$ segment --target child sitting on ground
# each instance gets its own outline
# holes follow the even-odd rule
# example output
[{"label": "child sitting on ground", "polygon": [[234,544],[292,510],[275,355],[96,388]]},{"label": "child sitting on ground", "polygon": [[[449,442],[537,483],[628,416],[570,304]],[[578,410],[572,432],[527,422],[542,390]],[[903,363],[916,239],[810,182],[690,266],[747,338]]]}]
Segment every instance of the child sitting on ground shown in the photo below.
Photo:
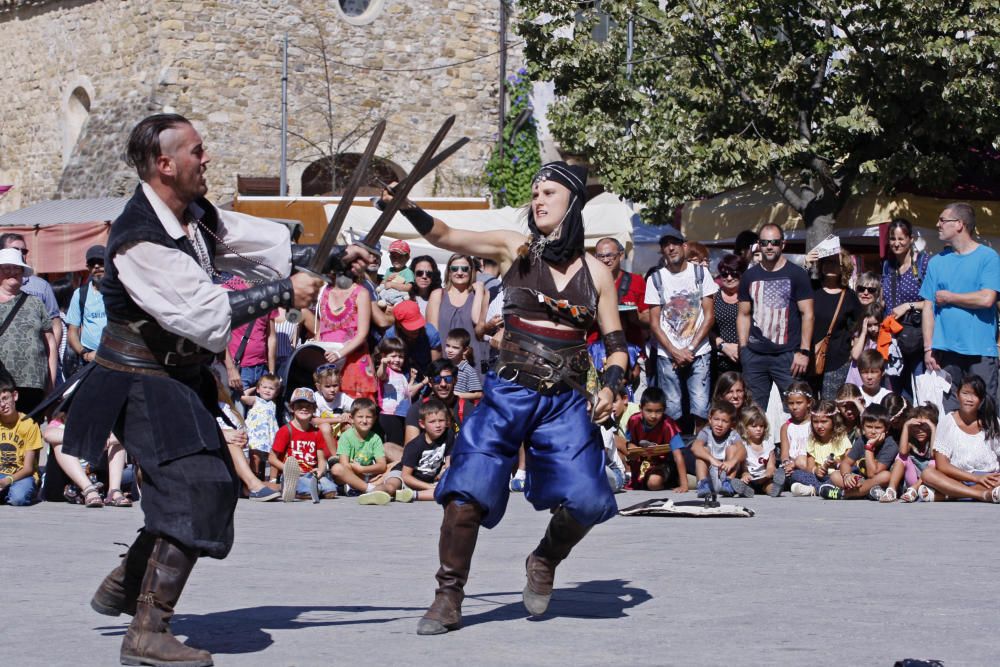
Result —
[{"label": "child sitting on ground", "polygon": [[350,409],[353,403],[353,399],[341,391],[341,377],[339,368],[334,364],[323,364],[317,368],[313,375],[315,387],[316,410],[312,422],[319,430],[323,437],[329,451],[336,451],[339,436],[350,420]]},{"label": "child sitting on ground", "polygon": [[354,401],[351,410],[351,419],[352,427],[343,432],[339,439],[337,454],[338,462],[334,464],[332,471],[334,480],[339,484],[349,486],[348,495],[358,495],[375,491],[377,487],[368,480],[386,471],[386,458],[381,437],[373,431],[378,417],[378,407],[372,399],[360,398]]},{"label": "child sitting on ground", "polygon": [[898,443],[901,433],[903,424],[905,423],[910,406],[905,398],[895,393],[889,393],[884,396],[880,403],[881,407],[885,409],[889,418],[889,433]]},{"label": "child sitting on ground", "polygon": [[291,502],[298,498],[303,499],[311,496],[315,499],[321,494],[324,499],[336,498],[336,487],[327,475],[329,453],[322,435],[311,423],[314,414],[316,403],[313,391],[306,387],[299,387],[292,392],[288,406],[291,413],[291,420],[277,431],[268,460],[273,471],[283,470],[282,500]]},{"label": "child sitting on ground", "polygon": [[17,411],[16,405],[18,393],[12,381],[4,378],[0,383],[0,442],[4,443],[4,450],[0,462],[0,504],[6,503],[12,506],[28,506],[34,502],[39,480],[37,469],[39,452],[42,448],[42,438],[40,428],[34,420]]},{"label": "child sitting on ground", "polygon": [[411,269],[406,266],[410,256],[410,248],[407,242],[400,240],[394,240],[389,247],[389,254],[391,269],[386,272],[382,281],[376,289],[377,297],[376,305],[384,310],[408,299],[414,283],[415,277]]},{"label": "child sitting on ground", "polygon": [[860,425],[861,415],[864,409],[860,388],[856,385],[848,383],[841,386],[836,395],[836,401],[845,429],[848,439],[852,442],[861,435]]},{"label": "child sitting on ground", "polygon": [[890,467],[898,455],[898,444],[890,433],[890,419],[886,410],[880,404],[867,407],[862,415],[862,437],[856,439],[850,451],[844,456],[839,465],[839,470],[831,472],[830,482],[840,490],[841,494],[829,493],[825,496],[829,499],[845,498],[852,499],[867,497],[872,500],[880,500],[884,494],[884,488],[890,481]]},{"label": "child sitting on ground", "polygon": [[[808,444],[812,431],[810,412],[813,405],[812,389],[808,383],[801,381],[796,381],[791,383],[785,393],[786,408],[790,416],[788,420],[780,429],[780,456],[782,468],[785,472],[786,480],[791,486],[792,495],[814,495],[818,485],[808,462]],[[812,492],[806,491],[804,486],[812,488]]]},{"label": "child sitting on ground", "polygon": [[241,399],[245,405],[251,405],[244,420],[249,450],[249,465],[255,477],[262,480],[266,479],[266,466],[273,443],[278,430],[275,401],[280,389],[280,379],[274,374],[264,374],[257,382],[251,394],[245,394]]},{"label": "child sitting on ground", "polygon": [[769,427],[765,413],[758,406],[751,404],[739,414],[739,430],[746,450],[745,471],[740,479],[752,488],[754,492],[765,492],[772,497],[780,496],[785,478],[784,468],[776,464],[777,454],[774,442],[769,436]]},{"label": "child sitting on ground", "polygon": [[475,361],[470,347],[471,337],[468,331],[463,328],[456,328],[449,331],[446,340],[444,349],[446,358],[456,364],[458,371],[456,384],[454,392],[456,396],[468,400],[477,401],[482,398],[483,392],[482,378],[473,365]]},{"label": "child sitting on ground", "polygon": [[106,454],[107,478],[109,488],[105,499],[101,500],[100,491],[102,483],[98,481],[99,466],[62,452],[63,445],[65,412],[59,412],[50,419],[43,433],[44,441],[50,445],[52,454],[59,466],[71,483],[65,486],[64,496],[68,502],[82,504],[90,508],[107,506],[118,507],[132,507],[132,501],[123,493],[126,462],[126,452],[120,442],[111,434],[108,439],[105,450]]},{"label": "child sitting on ground", "polygon": [[[680,428],[673,419],[665,415],[666,398],[663,390],[657,387],[649,387],[644,391],[640,401],[640,412],[630,418],[626,432],[628,444],[632,485],[632,489],[662,490],[666,488],[667,480],[670,475],[670,464],[667,454],[671,454],[679,485],[673,490],[678,493],[688,492],[687,471],[682,452],[686,445],[680,435]],[[641,450],[656,446],[667,447],[667,453],[651,455]],[[637,448],[640,452],[631,452]]]},{"label": "child sitting on ground", "polygon": [[877,350],[870,349],[863,351],[857,362],[860,379],[861,398],[866,408],[873,404],[880,404],[883,398],[892,391],[882,386],[885,364],[885,360]]},{"label": "child sitting on ground", "polygon": [[384,505],[394,499],[400,502],[410,502],[414,500],[432,501],[437,483],[448,466],[455,436],[450,426],[450,418],[447,407],[440,399],[433,397],[419,404],[419,417],[420,433],[405,446],[401,460],[388,474],[384,482],[372,491],[359,496],[359,504]]},{"label": "child sitting on ground", "polygon": [[940,410],[934,405],[930,403],[912,408],[908,411],[907,419],[902,428],[899,443],[899,452],[891,467],[889,484],[880,502],[894,502],[901,481],[905,481],[907,488],[899,498],[904,502],[911,503],[917,501],[923,471],[928,467],[935,465],[933,457],[933,444]]},{"label": "child sitting on ground", "polygon": [[811,412],[811,433],[807,448],[808,474],[812,475],[814,481],[803,479],[802,484],[813,489],[813,493],[796,494],[793,488],[793,495],[823,495],[830,498],[840,498],[840,489],[830,482],[830,473],[837,471],[841,461],[851,448],[851,442],[847,439],[843,423],[835,402],[827,399],[819,402]]},{"label": "child sitting on ground", "polygon": [[752,498],[755,492],[739,477],[746,457],[746,449],[737,431],[733,427],[737,417],[736,409],[729,401],[715,401],[710,407],[708,424],[699,431],[691,447],[692,453],[696,459],[697,497],[704,498],[712,494],[713,488],[716,492],[729,496],[737,495]]}]

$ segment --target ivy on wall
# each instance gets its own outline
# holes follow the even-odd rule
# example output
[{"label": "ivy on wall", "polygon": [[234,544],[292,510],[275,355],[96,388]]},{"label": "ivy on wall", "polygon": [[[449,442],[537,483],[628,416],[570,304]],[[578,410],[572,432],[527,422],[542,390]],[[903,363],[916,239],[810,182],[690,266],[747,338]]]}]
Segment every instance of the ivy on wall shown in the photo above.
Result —
[{"label": "ivy on wall", "polygon": [[[531,82],[527,77],[527,71],[523,68],[508,78],[508,89],[510,105],[502,139],[502,158],[500,142],[495,147],[485,169],[485,182],[493,197],[495,206],[520,206],[529,202],[531,195],[531,179],[540,167],[540,152],[535,121],[531,114],[532,110],[530,102]],[[517,123],[523,112],[527,112],[522,121]]]}]

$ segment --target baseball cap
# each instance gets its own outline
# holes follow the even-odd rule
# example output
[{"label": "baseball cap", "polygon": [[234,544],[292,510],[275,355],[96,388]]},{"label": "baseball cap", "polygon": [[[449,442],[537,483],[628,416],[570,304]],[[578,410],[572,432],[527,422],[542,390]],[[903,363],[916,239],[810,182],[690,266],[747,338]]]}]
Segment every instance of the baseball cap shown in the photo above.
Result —
[{"label": "baseball cap", "polygon": [[664,232],[659,239],[659,246],[665,246],[668,240],[674,240],[684,242],[685,239],[679,230],[671,226],[667,225]]},{"label": "baseball cap", "polygon": [[409,245],[405,240],[397,239],[390,244],[388,249],[389,253],[397,253],[409,255],[411,250]]},{"label": "baseball cap", "polygon": [[311,403],[315,405],[316,403],[313,390],[306,387],[299,387],[294,390],[291,395],[288,402],[291,405],[299,401],[303,401]]},{"label": "baseball cap", "polygon": [[393,309],[393,314],[396,324],[409,331],[414,331],[426,327],[426,321],[420,312],[419,305],[414,301],[408,300],[398,303]]},{"label": "baseball cap", "polygon": [[93,260],[98,260],[104,263],[106,254],[105,246],[101,245],[93,245],[88,248],[85,255],[86,264],[90,264]]}]

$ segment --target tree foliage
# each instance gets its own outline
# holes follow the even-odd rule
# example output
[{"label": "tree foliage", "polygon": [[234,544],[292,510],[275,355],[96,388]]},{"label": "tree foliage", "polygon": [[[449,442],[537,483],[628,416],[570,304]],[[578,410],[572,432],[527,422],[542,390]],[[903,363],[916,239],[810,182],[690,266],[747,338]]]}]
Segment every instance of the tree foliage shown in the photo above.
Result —
[{"label": "tree foliage", "polygon": [[[650,206],[653,218],[665,219],[672,205],[767,177],[806,221],[811,245],[825,236],[849,194],[875,186],[889,187],[904,178],[923,185],[948,184],[978,149],[1000,149],[1000,71],[1000,8],[990,1],[939,2],[892,0],[775,2],[771,0],[605,0],[585,2],[566,0],[521,0],[518,32],[525,38],[531,76],[554,81],[559,100],[549,111],[553,134],[566,150],[587,155],[611,190]],[[630,17],[635,23],[631,78],[627,75],[626,27]],[[603,13],[612,19],[606,40],[596,41],[591,33]]]},{"label": "tree foliage", "polygon": [[531,179],[540,167],[540,154],[535,121],[531,115],[532,109],[530,102],[531,84],[526,70],[522,69],[508,78],[510,106],[504,127],[502,140],[503,150],[496,146],[485,168],[485,181],[493,196],[494,201],[501,205],[520,206],[529,202],[531,194]]}]

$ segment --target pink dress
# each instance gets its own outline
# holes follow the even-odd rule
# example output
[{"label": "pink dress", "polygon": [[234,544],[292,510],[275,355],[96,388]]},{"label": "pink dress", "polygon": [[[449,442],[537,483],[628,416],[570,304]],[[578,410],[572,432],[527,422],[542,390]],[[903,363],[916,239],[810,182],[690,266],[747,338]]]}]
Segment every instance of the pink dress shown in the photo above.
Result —
[{"label": "pink dress", "polygon": [[[343,309],[338,313],[334,313],[330,307],[328,295],[322,299],[318,329],[319,341],[345,343],[356,337],[358,326],[357,296],[361,286],[356,284],[345,301]],[[345,362],[342,372],[342,391],[354,399],[363,397],[376,399],[378,387],[373,361],[366,344],[364,342],[345,358]]]}]

